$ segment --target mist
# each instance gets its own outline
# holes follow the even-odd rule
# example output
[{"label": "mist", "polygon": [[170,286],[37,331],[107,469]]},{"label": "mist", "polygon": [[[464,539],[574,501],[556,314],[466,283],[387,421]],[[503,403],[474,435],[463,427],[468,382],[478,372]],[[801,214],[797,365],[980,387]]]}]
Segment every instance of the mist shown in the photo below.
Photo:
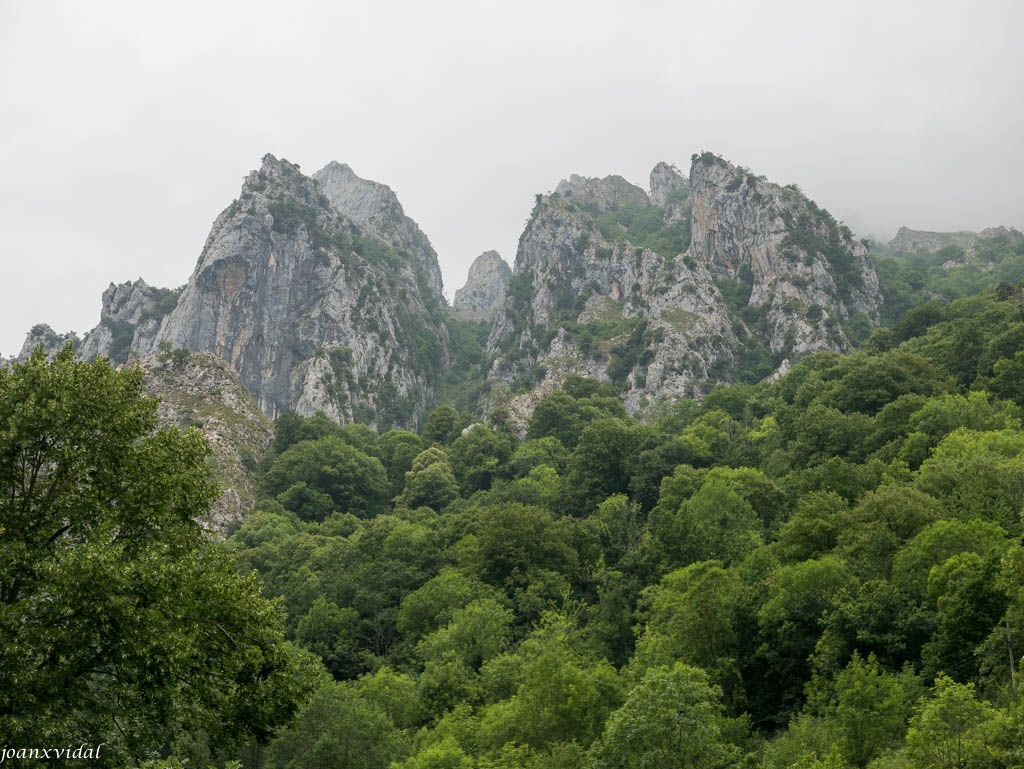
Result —
[{"label": "mist", "polygon": [[687,172],[690,154],[708,149],[779,184],[794,183],[860,235],[888,240],[900,225],[941,231],[1024,225],[1020,180],[1024,165],[1024,51],[1019,42],[1024,6],[1012,0],[931,3],[903,2],[818,3],[790,0],[773,3],[586,2],[292,3],[178,3],[163,6],[126,2],[0,3],[0,156],[5,184],[0,187],[0,229],[4,234],[0,273],[0,355],[14,355],[35,322],[84,333],[99,321],[100,295],[108,284],[142,277],[152,285],[175,287],[188,281],[214,218],[237,196],[244,176],[269,152],[299,164],[309,174],[334,159],[393,189],[439,253],[448,297],[463,283],[469,264],[480,252],[496,248],[509,263],[535,197],[571,174],[621,175],[646,189],[650,168],[664,160]]}]

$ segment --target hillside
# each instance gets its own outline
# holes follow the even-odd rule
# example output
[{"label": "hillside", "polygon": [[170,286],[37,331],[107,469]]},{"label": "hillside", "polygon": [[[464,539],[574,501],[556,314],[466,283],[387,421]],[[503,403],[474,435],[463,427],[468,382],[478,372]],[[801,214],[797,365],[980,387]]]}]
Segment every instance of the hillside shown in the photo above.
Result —
[{"label": "hillside", "polygon": [[[230,540],[243,570],[258,568],[270,594],[284,596],[291,637],[319,655],[334,681],[325,681],[304,714],[269,749],[266,766],[313,766],[298,749],[368,740],[357,765],[411,769],[432,765],[544,767],[665,766],[685,755],[714,767],[944,767],[936,746],[955,737],[967,766],[1017,766],[1022,722],[1015,676],[1024,617],[1021,537],[1024,388],[1024,287],[985,291],[874,332],[858,353],[822,351],[807,356],[775,381],[715,388],[701,403],[682,399],[645,424],[631,418],[611,384],[573,377],[536,404],[525,437],[467,422],[447,406],[433,413],[421,436],[393,431],[382,435],[308,420],[280,423],[258,510]],[[360,467],[375,486],[357,487],[317,472],[326,451]]]}]

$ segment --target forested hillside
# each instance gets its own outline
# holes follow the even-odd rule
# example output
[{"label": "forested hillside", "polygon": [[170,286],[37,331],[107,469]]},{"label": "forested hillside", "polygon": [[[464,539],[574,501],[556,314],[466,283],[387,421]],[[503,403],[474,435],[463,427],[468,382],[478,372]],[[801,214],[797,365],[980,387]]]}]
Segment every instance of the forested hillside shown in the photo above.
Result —
[{"label": "forested hillside", "polygon": [[[957,269],[935,272],[926,262],[882,260],[878,269],[890,298],[910,287],[918,302],[848,356],[826,351],[805,358],[779,381],[717,388],[705,400],[664,403],[647,423],[632,419],[610,385],[575,377],[537,405],[521,442],[500,422],[487,427],[449,406],[436,409],[420,435],[286,415],[278,419],[256,512],[226,542],[242,571],[258,570],[267,596],[282,596],[288,637],[323,659],[323,682],[292,726],[265,748],[244,753],[245,765],[272,767],[525,768],[618,767],[1018,767],[1024,764],[1024,725],[1015,680],[1024,645],[1024,552],[1020,517],[1024,501],[1024,289],[1000,279],[1017,268],[1010,258],[977,278],[992,285],[976,295],[956,289]],[[965,297],[942,302],[939,285]]]},{"label": "forested hillside", "polygon": [[[1024,650],[1024,239],[1001,235],[909,254],[868,247],[796,189],[778,187],[707,154],[695,159],[697,187],[669,168],[655,168],[650,195],[615,177],[573,181],[538,204],[516,270],[480,289],[480,316],[447,313],[422,264],[434,258],[387,189],[334,167],[332,193],[371,232],[423,247],[403,262],[352,251],[387,272],[411,270],[397,297],[422,287],[434,330],[403,350],[419,355],[403,385],[426,417],[409,421],[388,381],[349,372],[358,356],[384,366],[380,344],[341,320],[351,344],[316,348],[314,359],[360,398],[327,388],[329,412],[278,410],[272,431],[230,367],[165,341],[144,365],[115,371],[103,355],[85,363],[56,335],[0,376],[0,730],[15,748],[82,733],[109,750],[98,766],[249,769],[656,769],[682,766],[759,769],[918,769],[1024,767],[1024,720],[1016,681]],[[657,323],[707,323],[716,318],[698,387],[664,388],[668,357]],[[153,291],[140,281],[108,290],[107,313],[153,336]],[[673,260],[656,249],[682,249],[686,206],[705,246]],[[656,314],[643,304],[647,269],[667,271]],[[210,473],[235,496],[231,515],[218,513]],[[315,198],[313,185],[288,164],[267,163]],[[348,291],[345,307],[364,319],[364,300]],[[316,197],[326,221],[350,227]],[[272,249],[281,245],[271,225],[259,221]],[[546,347],[519,356],[533,334]],[[698,282],[708,302],[687,305]],[[285,221],[294,208],[267,200]],[[512,347],[494,346],[503,323]],[[415,383],[428,368],[431,397]],[[228,537],[202,536],[199,520]],[[210,269],[240,269],[218,257]],[[377,427],[422,424],[418,432]],[[770,192],[782,209],[761,206]]]}]

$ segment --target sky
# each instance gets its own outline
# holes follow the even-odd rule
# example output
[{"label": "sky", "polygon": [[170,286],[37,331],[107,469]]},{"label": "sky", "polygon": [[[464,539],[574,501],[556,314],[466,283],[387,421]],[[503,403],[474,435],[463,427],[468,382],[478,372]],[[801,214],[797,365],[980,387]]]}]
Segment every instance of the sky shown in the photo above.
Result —
[{"label": "sky", "polygon": [[1024,3],[1019,0],[747,0],[395,1],[192,2],[0,0],[0,356],[18,353],[28,328],[39,322],[83,333],[98,324],[102,291],[110,284],[143,277],[150,285],[176,287],[188,281],[216,215],[238,195],[243,179],[269,151],[312,173],[334,159],[393,189],[437,250],[449,299],[478,253],[495,248],[510,263],[536,193],[549,191],[572,173],[593,176],[619,174],[646,189],[651,168],[661,160],[687,171],[692,153],[709,150],[781,184],[794,183],[862,237],[891,238],[899,226],[946,231],[1001,225],[1024,228]]}]

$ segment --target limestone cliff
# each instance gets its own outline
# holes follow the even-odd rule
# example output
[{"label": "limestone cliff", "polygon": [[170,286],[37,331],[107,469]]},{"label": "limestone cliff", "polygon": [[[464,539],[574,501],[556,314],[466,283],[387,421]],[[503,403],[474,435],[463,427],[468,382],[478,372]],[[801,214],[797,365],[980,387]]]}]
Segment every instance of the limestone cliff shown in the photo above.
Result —
[{"label": "limestone cliff", "polygon": [[716,277],[739,284],[742,304],[757,310],[760,332],[772,352],[800,355],[824,349],[846,350],[850,347],[842,324],[861,312],[869,322],[876,323],[882,300],[877,277],[864,244],[854,238],[852,232],[793,186],[781,187],[708,153],[694,156],[690,177],[693,233],[690,256],[708,267]]},{"label": "limestone cliff", "polygon": [[653,205],[668,208],[674,204],[679,203],[689,195],[689,180],[679,172],[677,168],[664,162],[660,162],[655,166],[650,175],[650,188],[649,195],[650,201]]},{"label": "limestone cliff", "polygon": [[66,344],[71,343],[76,352],[81,346],[81,340],[75,332],[71,331],[59,335],[47,323],[41,323],[32,327],[27,334],[21,349],[17,355],[10,359],[9,363],[26,361],[37,346],[42,345],[47,356],[52,357],[64,348]]},{"label": "limestone cliff", "polygon": [[452,310],[456,317],[473,322],[487,322],[492,320],[502,306],[512,272],[508,265],[497,252],[492,250],[483,253],[474,260],[469,269],[467,280],[464,286],[456,291],[453,300]]},{"label": "limestone cliff", "polygon": [[[268,155],[259,169],[246,178],[239,198],[216,219],[196,268],[173,309],[163,320],[153,345],[165,340],[173,347],[211,353],[232,365],[265,414],[272,418],[290,409],[306,416],[320,410],[339,422],[361,421],[382,426],[415,426],[436,399],[436,386],[448,356],[442,297],[435,289],[440,280],[424,250],[412,252],[392,246],[406,226],[400,220],[387,243],[369,233],[387,230],[372,201],[358,207],[365,221],[362,227],[333,206],[321,187],[292,164]],[[378,190],[377,203],[388,197]]]},{"label": "limestone cliff", "polygon": [[936,252],[948,246],[954,246],[963,250],[969,258],[979,247],[980,241],[1004,238],[1011,244],[1017,243],[1024,239],[1024,234],[1013,228],[1000,226],[987,228],[978,233],[973,231],[939,232],[920,231],[901,226],[897,234],[887,245],[888,250],[898,254],[908,254],[920,251]]},{"label": "limestone cliff", "polygon": [[[706,266],[683,257],[689,241],[689,221],[668,221],[665,208],[652,204],[646,192],[618,177],[587,179],[574,176],[550,195],[540,196],[520,243],[507,298],[488,341],[488,351],[494,358],[491,377],[522,393],[504,404],[521,422],[539,397],[558,386],[567,374],[578,374],[612,381],[622,389],[629,410],[639,411],[659,397],[700,396],[726,377],[738,347],[729,312]],[[491,387],[500,399],[502,386]],[[685,193],[676,198],[685,206]]]},{"label": "limestone cliff", "polygon": [[426,276],[427,284],[438,297],[442,294],[442,278],[436,254],[428,239],[416,223],[406,215],[395,193],[386,185],[358,177],[347,164],[331,162],[312,176],[334,208],[358,226],[364,235],[371,236],[404,253],[420,265]]},{"label": "limestone cliff", "polygon": [[693,158],[689,178],[663,162],[652,171],[649,194],[619,177],[592,179],[575,176],[559,184],[553,194],[540,196],[521,239],[508,295],[488,341],[493,406],[504,406],[522,423],[536,401],[572,373],[608,380],[620,387],[629,410],[636,413],[660,397],[700,397],[718,383],[766,375],[788,359],[819,350],[849,348],[844,325],[862,312],[862,322],[876,323],[882,297],[866,248],[850,231],[794,188],[772,184],[707,152]]},{"label": "limestone cliff", "polygon": [[137,281],[118,284],[111,283],[103,293],[99,325],[86,335],[79,350],[79,357],[90,361],[99,356],[105,356],[115,363],[124,363],[133,351],[146,351],[152,349],[162,319],[175,305],[182,289],[172,290],[151,287],[140,277]]}]

